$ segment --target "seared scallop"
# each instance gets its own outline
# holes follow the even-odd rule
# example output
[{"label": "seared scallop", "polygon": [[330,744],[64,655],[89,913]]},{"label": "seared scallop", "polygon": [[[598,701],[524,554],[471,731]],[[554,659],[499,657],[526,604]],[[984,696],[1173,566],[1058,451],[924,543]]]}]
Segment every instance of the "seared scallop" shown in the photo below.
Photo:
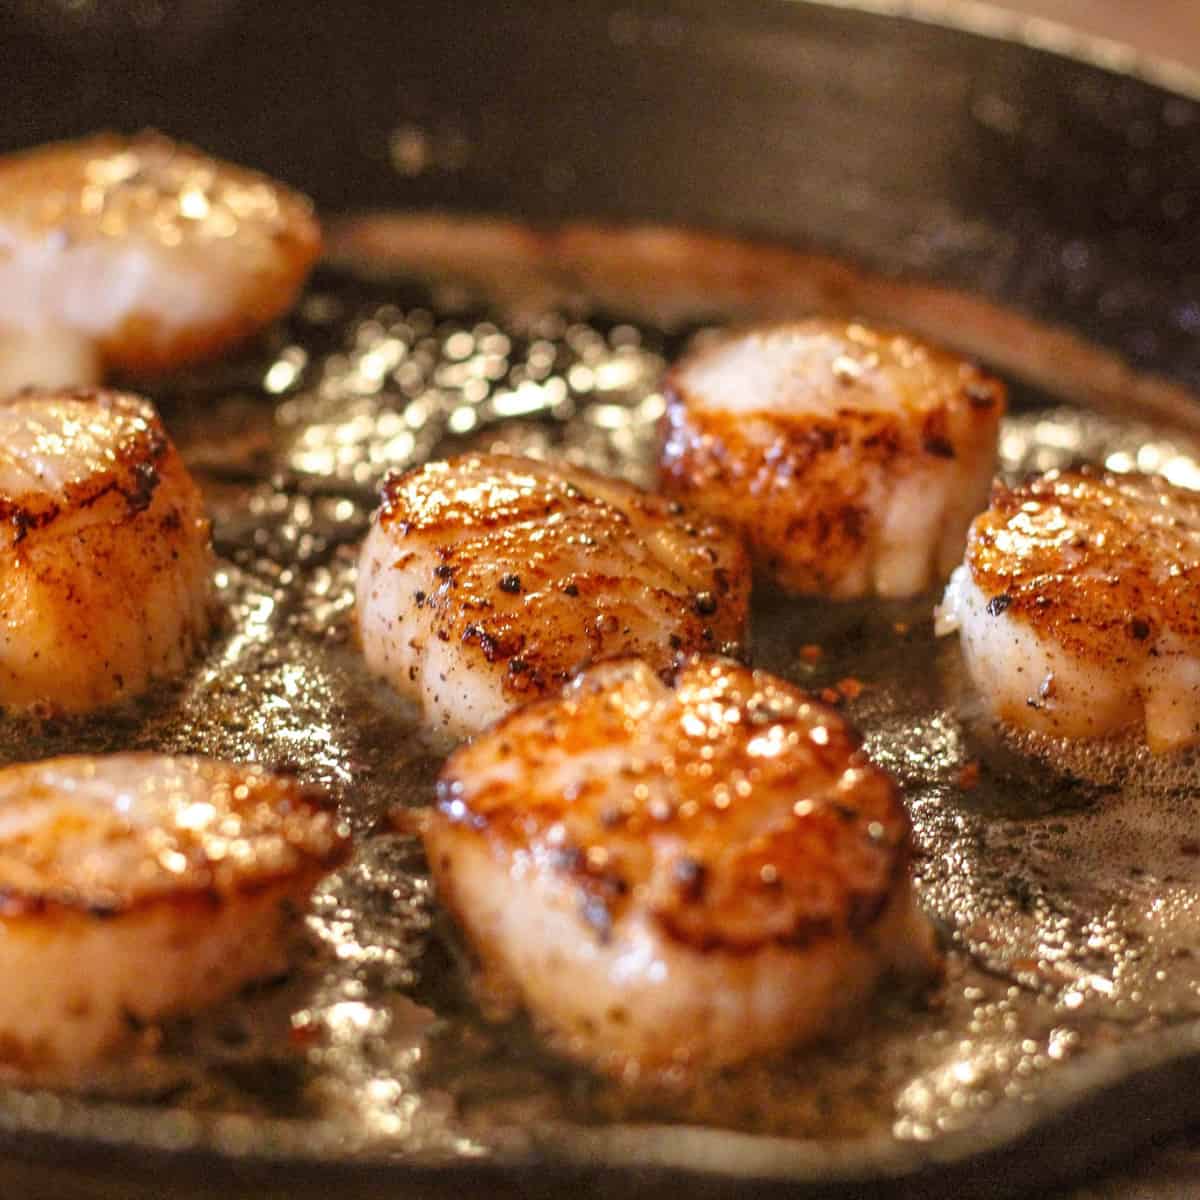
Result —
[{"label": "seared scallop", "polygon": [[154,679],[180,672],[208,630],[211,565],[210,531],[200,494],[150,403],[135,396],[111,391],[30,392],[0,400],[0,707],[51,712],[82,712],[141,691]]},{"label": "seared scallop", "polygon": [[569,684],[560,696],[523,707],[449,759],[439,779],[436,808],[423,836],[439,896],[462,924],[490,980],[512,989],[563,1052],[623,1076],[678,1067],[713,1068],[834,1033],[859,1009],[882,973],[890,968],[927,972],[936,965],[929,926],[915,905],[909,877],[910,826],[894,782],[863,755],[857,737],[838,714],[778,678],[705,655],[683,666],[669,683],[642,661],[624,660],[598,665]]},{"label": "seared scallop", "polygon": [[[91,384],[100,364],[127,372],[154,372],[215,355],[266,325],[290,306],[320,249],[319,232],[308,201],[262,175],[220,161],[161,136],[146,134],[131,139],[110,135],[41,147],[0,161],[0,391],[25,385]],[[43,337],[67,350],[82,377],[62,380],[62,360],[37,349]]]},{"label": "seared scallop", "polygon": [[690,652],[732,648],[745,637],[750,573],[743,548],[722,525],[627,484],[577,468],[506,456],[469,455],[424,466],[387,481],[380,512],[359,556],[357,626],[368,667],[421,705],[429,722],[455,736],[473,735],[516,705],[556,691],[580,668],[602,658],[634,654],[663,669]]},{"label": "seared scallop", "polygon": [[134,1027],[212,1004],[250,980],[279,973],[286,964],[285,923],[324,874],[344,858],[348,844],[334,817],[294,780],[253,767],[192,758],[125,754],[58,758],[0,769],[0,1005],[0,1064],[24,1070],[71,1073],[117,1047]]},{"label": "seared scallop", "polygon": [[972,524],[964,564],[953,574],[939,612],[939,631],[959,630],[967,667],[985,705],[1005,723],[1047,734],[1073,738],[1097,737],[1140,726],[1153,751],[1169,750],[1200,741],[1200,495],[1157,477],[1086,471],[1055,471],[1015,487],[997,486],[989,509]]},{"label": "seared scallop", "polygon": [[930,587],[959,561],[969,521],[986,503],[1005,398],[1003,385],[967,362],[904,335],[840,321],[813,319],[749,329],[683,359],[668,375],[660,468],[663,489],[738,524],[760,572],[791,592],[851,597],[874,593],[887,597],[909,596]]}]

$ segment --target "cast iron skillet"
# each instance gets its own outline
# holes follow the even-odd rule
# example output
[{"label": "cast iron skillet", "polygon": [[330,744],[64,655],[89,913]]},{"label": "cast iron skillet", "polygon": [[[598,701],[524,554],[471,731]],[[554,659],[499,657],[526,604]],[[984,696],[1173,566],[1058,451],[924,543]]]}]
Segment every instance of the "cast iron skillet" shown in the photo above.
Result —
[{"label": "cast iron skillet", "polygon": [[[785,0],[578,4],[535,0],[516,5],[358,0],[280,8],[256,3],[119,9],[27,3],[11,7],[0,32],[6,101],[0,108],[0,150],[104,128],[158,127],[231,158],[257,165],[309,191],[325,211],[428,207],[511,213],[528,219],[625,218],[706,227],[832,250],[877,269],[972,290],[1113,349],[1135,365],[1200,390],[1200,247],[1192,224],[1200,195],[1200,103],[1139,79],[1027,46],[922,22]],[[655,1194],[678,1185],[699,1196],[726,1192],[735,1181],[785,1193],[787,1179],[764,1180],[760,1157],[696,1163],[697,1171],[631,1164],[601,1139],[593,1159],[566,1165],[279,1164],[194,1154],[130,1152],[49,1135],[8,1137],[1,1178],[13,1192],[71,1195],[318,1194],[391,1195]],[[1161,1063],[1125,1073],[1022,1134],[950,1163],[897,1163],[892,1195],[995,1196],[1070,1178],[1194,1119],[1200,1053],[1179,1037],[1163,1043]],[[840,1162],[804,1195],[861,1196],[852,1163]],[[422,170],[405,173],[404,138],[422,146]]]}]

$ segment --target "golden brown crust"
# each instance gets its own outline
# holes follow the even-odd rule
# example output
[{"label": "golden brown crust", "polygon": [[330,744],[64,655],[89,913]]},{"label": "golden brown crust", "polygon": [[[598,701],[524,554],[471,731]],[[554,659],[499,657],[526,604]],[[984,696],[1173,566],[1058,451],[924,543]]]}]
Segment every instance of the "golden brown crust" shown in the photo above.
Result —
[{"label": "golden brown crust", "polygon": [[[602,939],[630,905],[646,908],[661,933],[698,951],[750,954],[766,945],[800,947],[843,935],[862,936],[883,913],[909,866],[911,830],[895,784],[859,752],[857,735],[837,713],[778,679],[724,660],[699,657],[678,670],[670,696],[654,695],[638,663],[605,663],[564,692],[563,698],[540,701],[506,717],[487,737],[451,755],[440,777],[432,846],[448,838],[479,838],[508,860],[524,850],[579,892],[581,914]],[[443,898],[454,906],[453,875],[449,863],[435,865]],[[575,781],[564,791],[555,771],[568,759],[579,765]],[[585,773],[591,754],[611,767]]]},{"label": "golden brown crust", "polygon": [[312,258],[301,270],[298,260],[294,270],[278,274],[256,303],[247,296],[247,307],[225,320],[173,328],[145,313],[132,315],[110,335],[100,339],[98,343],[105,369],[121,372],[120,378],[130,377],[132,383],[219,358],[242,346],[291,309],[319,251],[319,245],[312,249]]},{"label": "golden brown crust", "polygon": [[[210,911],[236,899],[257,895],[291,879],[306,888],[347,857],[350,845],[324,793],[289,776],[202,759],[174,759],[131,753],[110,758],[67,757],[0,769],[0,801],[5,807],[7,826],[0,834],[0,916],[6,924],[29,920],[28,929],[50,931],[47,917],[58,923],[118,916],[153,903],[168,902],[180,911]],[[131,806],[122,809],[118,785],[92,781],[96,762],[105,770],[124,764],[129,769]],[[157,785],[161,793],[153,801],[143,799],[144,791]]]},{"label": "golden brown crust", "polygon": [[134,374],[153,374],[216,355],[260,330],[288,309],[321,251],[321,234],[308,199],[254,171],[222,162],[188,146],[148,131],[132,138],[105,133],[80,141],[56,143],[0,159],[0,234],[7,246],[54,243],[66,251],[79,244],[146,243],[158,254],[194,264],[213,252],[236,245],[220,315],[180,322],[171,314],[135,309],[116,327],[102,331],[97,340],[107,366]]},{"label": "golden brown crust", "polygon": [[[0,399],[0,410],[22,406],[33,396],[96,408],[121,420],[122,436],[112,448],[102,469],[97,464],[88,473],[54,492],[41,489],[11,495],[0,490],[0,523],[11,528],[14,543],[20,543],[31,531],[48,529],[64,514],[92,508],[109,497],[118,497],[131,517],[150,507],[161,480],[161,472],[169,460],[173,466],[178,459],[154,406],[149,401],[129,393],[97,388],[68,390],[52,393],[23,392]],[[0,448],[0,467],[8,456],[5,448]]]},{"label": "golden brown crust", "polygon": [[24,392],[0,402],[0,422],[6,441],[0,452],[0,694],[4,707],[49,712],[84,711],[142,691],[151,680],[181,671],[210,628],[209,596],[212,555],[209,523],[200,492],[150,404],[140,398],[104,390],[72,392]]},{"label": "golden brown crust", "polygon": [[973,581],[988,600],[988,613],[1028,622],[1079,660],[1108,665],[1144,659],[1165,637],[1200,646],[1200,495],[1155,476],[1123,475],[1086,470],[1051,472],[1015,487],[996,485],[990,508],[976,519],[970,532],[966,560]]},{"label": "golden brown crust", "polygon": [[[748,404],[737,409],[710,404],[694,390],[692,374],[705,358],[723,353],[724,341],[680,362],[666,377],[659,475],[663,490],[731,520],[748,543],[757,568],[790,591],[840,595],[844,580],[879,541],[881,493],[901,479],[960,458],[965,469],[978,458],[989,473],[995,435],[1005,402],[1004,385],[977,367],[899,333],[869,329],[859,324],[816,319],[757,328],[731,337],[771,337],[778,332],[831,335],[853,348],[847,372],[795,380],[794,406]],[[877,404],[869,378],[882,362],[884,370],[901,363],[913,376],[913,386],[898,394],[896,406]]]},{"label": "golden brown crust", "polygon": [[[405,569],[404,538],[412,536],[424,555],[435,544],[435,564],[411,601],[430,618],[434,638],[456,644],[490,665],[505,664],[504,693],[516,703],[553,691],[589,661],[625,654],[643,655],[658,668],[699,649],[733,650],[744,638],[749,602],[749,571],[744,549],[724,526],[662,498],[578,468],[557,469],[515,458],[469,455],[417,468],[386,482],[380,522],[398,536],[396,567]],[[667,556],[648,544],[638,522],[668,526],[676,554]]]}]

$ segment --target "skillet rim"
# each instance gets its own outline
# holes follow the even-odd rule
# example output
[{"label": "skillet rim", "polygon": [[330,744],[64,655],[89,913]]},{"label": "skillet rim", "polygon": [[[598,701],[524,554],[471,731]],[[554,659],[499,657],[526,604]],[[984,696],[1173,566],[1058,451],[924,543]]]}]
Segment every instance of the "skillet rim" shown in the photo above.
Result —
[{"label": "skillet rim", "polygon": [[[539,1142],[534,1157],[454,1158],[437,1165],[396,1152],[329,1158],[317,1146],[311,1156],[292,1149],[281,1155],[241,1154],[212,1140],[169,1148],[148,1146],[146,1137],[102,1137],[93,1132],[62,1132],[0,1111],[0,1155],[20,1161],[94,1170],[96,1157],[110,1170],[119,1169],[122,1157],[151,1177],[162,1169],[191,1168],[200,1187],[208,1187],[212,1165],[234,1173],[238,1189],[251,1187],[255,1178],[275,1182],[280,1166],[297,1171],[290,1194],[325,1194],[328,1186],[363,1187],[366,1195],[385,1183],[423,1196],[423,1186],[457,1188],[470,1179],[513,1182],[523,1195],[528,1185],[551,1192],[557,1184],[599,1180],[601,1186],[635,1185],[639,1195],[672,1180],[696,1180],[700,1196],[724,1184],[787,1186],[792,1194],[856,1196],[866,1184],[895,1185],[897,1195],[1002,1196],[1066,1178],[1101,1161],[1087,1156],[1070,1172],[1043,1162],[1035,1179],[968,1181],[933,1175],[999,1154],[1000,1158],[1027,1153],[1026,1136],[1064,1120],[1083,1124],[1095,1107],[1120,1108],[1122,1095],[1162,1091],[1144,1078],[1166,1066],[1200,1088],[1200,1017],[1138,1040],[1107,1061],[1100,1072],[1092,1058],[1080,1062],[1042,1104],[1025,1109],[1026,1119],[1005,1125],[1003,1133],[946,1135],[934,1157],[903,1144],[894,1159],[895,1173],[857,1173],[850,1164],[861,1148],[849,1143],[840,1155],[819,1154],[827,1160],[819,1177],[762,1173],[753,1154],[744,1172],[697,1163],[696,1146],[684,1145],[677,1160],[666,1154],[648,1166],[644,1154],[614,1154],[604,1135],[631,1129],[646,1139],[683,1130],[725,1143],[734,1140],[761,1152],[763,1162],[786,1147],[794,1152],[820,1145],[791,1139],[739,1134],[697,1126],[610,1126],[576,1156],[560,1153],[566,1143]],[[984,42],[1005,43],[1043,52],[1113,75],[1139,80],[1169,96],[1200,101],[1200,70],[1046,19],[1008,11],[977,0],[964,0],[953,8],[944,0],[747,0],[765,9],[773,5],[871,14],[898,23],[917,23],[964,34]],[[1155,1125],[1114,1124],[1114,1144],[1105,1162],[1128,1154],[1166,1132],[1181,1130],[1183,1106],[1167,1103]],[[96,1111],[86,1100],[52,1098],[54,1106]],[[964,1154],[954,1152],[961,1140],[972,1147]],[[799,1160],[784,1169],[802,1169]],[[0,1160],[0,1181],[7,1167]]]},{"label": "skillet rim", "polygon": [[1200,68],[1139,49],[1117,39],[1082,30],[1056,18],[1043,17],[1003,8],[986,0],[780,0],[794,6],[858,12],[901,21],[909,21],[1045,52],[1117,75],[1135,79],[1191,100],[1200,100]]}]

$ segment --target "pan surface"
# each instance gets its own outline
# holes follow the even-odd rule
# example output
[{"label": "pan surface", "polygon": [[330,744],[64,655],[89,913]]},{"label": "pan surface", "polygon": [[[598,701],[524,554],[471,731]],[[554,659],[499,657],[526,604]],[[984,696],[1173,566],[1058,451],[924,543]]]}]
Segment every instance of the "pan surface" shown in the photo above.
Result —
[{"label": "pan surface", "polygon": [[[452,936],[437,923],[413,846],[395,836],[366,837],[357,863],[318,899],[306,959],[292,980],[167,1035],[165,1051],[81,1100],[13,1090],[0,1097],[15,1181],[60,1175],[57,1194],[152,1194],[169,1177],[174,1195],[220,1183],[268,1194],[496,1191],[646,1191],[681,1179],[702,1195],[741,1180],[814,1194],[859,1194],[866,1178],[905,1194],[996,1195],[1065,1177],[1196,1117],[1200,1005],[1188,956],[1200,879],[1186,826],[1197,797],[1187,769],[1144,782],[1148,763],[1078,764],[1032,765],[973,722],[950,648],[932,643],[927,604],[819,609],[766,598],[758,608],[760,662],[817,687],[855,676],[868,684],[850,710],[907,789],[923,844],[922,887],[953,951],[941,1010],[897,998],[849,1049],[720,1082],[706,1097],[622,1097],[544,1057],[521,1029],[495,1036],[473,1018]],[[1200,189],[1200,109],[1184,96],[1038,51],[936,27],[802,4],[566,7],[543,2],[519,8],[348,5],[275,16],[249,7],[195,28],[185,50],[155,22],[133,22],[120,49],[99,51],[87,24],[49,35],[27,20],[4,39],[16,103],[0,120],[0,140],[11,146],[109,125],[153,124],[306,186],[327,211],[436,207],[512,212],[544,223],[592,215],[714,227],[833,251],[873,268],[876,292],[903,306],[910,278],[976,293],[1115,353],[1158,382],[1142,390],[1098,355],[1072,399],[1104,394],[1104,417],[1022,387],[1004,451],[1010,472],[1079,457],[1133,458],[1149,443],[1157,465],[1191,469],[1196,423],[1175,385],[1200,386],[1196,243],[1188,222]],[[100,725],[2,731],[6,758],[69,747],[150,744],[288,761],[333,787],[364,836],[391,802],[423,803],[439,752],[413,735],[411,716],[361,676],[343,636],[350,556],[381,470],[480,438],[583,457],[636,476],[644,467],[658,372],[702,321],[741,315],[731,303],[661,321],[580,286],[528,309],[395,278],[364,280],[342,268],[321,275],[297,314],[260,353],[158,395],[215,512],[229,622],[208,659],[178,688]],[[1174,409],[1173,433],[1149,432],[1121,397],[1123,384]],[[546,233],[511,252],[514,271],[562,244]],[[598,234],[612,260],[633,259],[620,234]],[[993,340],[994,360],[1037,361]],[[813,642],[827,651],[811,670],[797,650]],[[1165,917],[1141,911],[1166,895],[1174,907]],[[978,761],[983,783],[967,783],[962,768]],[[1116,801],[1139,800],[1133,826]]]}]

